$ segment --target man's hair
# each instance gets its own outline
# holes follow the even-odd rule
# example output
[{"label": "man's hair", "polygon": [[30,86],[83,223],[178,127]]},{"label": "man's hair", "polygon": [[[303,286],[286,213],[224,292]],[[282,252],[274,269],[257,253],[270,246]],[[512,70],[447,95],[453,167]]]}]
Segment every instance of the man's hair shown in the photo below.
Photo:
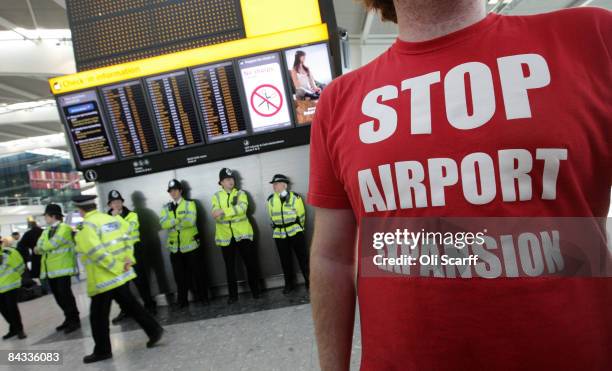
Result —
[{"label": "man's hair", "polygon": [[362,0],[364,4],[368,10],[372,10],[379,11],[382,17],[383,21],[389,21],[397,23],[397,16],[393,0]]}]

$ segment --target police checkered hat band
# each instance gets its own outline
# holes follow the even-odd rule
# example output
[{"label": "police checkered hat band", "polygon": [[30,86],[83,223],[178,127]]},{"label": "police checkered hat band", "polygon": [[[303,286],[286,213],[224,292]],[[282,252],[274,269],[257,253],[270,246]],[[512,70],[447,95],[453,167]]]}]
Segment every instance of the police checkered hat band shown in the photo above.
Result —
[{"label": "police checkered hat band", "polygon": [[278,182],[283,182],[287,184],[289,184],[290,181],[289,180],[285,175],[281,174],[275,174],[270,182],[270,184],[272,184]]},{"label": "police checkered hat band", "polygon": [[98,197],[95,195],[82,195],[80,196],[76,196],[72,198],[72,200],[75,206],[79,207],[80,206],[95,205],[95,199]]}]

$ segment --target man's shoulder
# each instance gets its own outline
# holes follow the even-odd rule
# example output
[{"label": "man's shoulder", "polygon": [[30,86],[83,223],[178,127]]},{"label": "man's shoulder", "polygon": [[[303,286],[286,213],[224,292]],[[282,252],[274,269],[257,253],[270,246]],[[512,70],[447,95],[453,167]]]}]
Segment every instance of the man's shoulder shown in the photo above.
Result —
[{"label": "man's shoulder", "polygon": [[317,108],[317,112],[315,116],[315,122],[324,121],[330,122],[330,125],[339,124],[335,118],[341,117],[348,112],[352,112],[355,108],[355,104],[361,104],[355,101],[360,96],[362,92],[367,91],[370,84],[375,81],[377,76],[387,69],[384,68],[389,59],[389,49],[368,63],[356,69],[346,73],[334,79],[322,92]]},{"label": "man's shoulder", "polygon": [[544,20],[553,21],[558,21],[562,22],[566,21],[574,23],[579,22],[591,22],[594,20],[604,20],[607,18],[608,22],[612,16],[612,12],[606,9],[597,7],[575,7],[573,8],[567,8],[554,11],[525,17],[530,17],[535,19],[539,18]]},{"label": "man's shoulder", "polygon": [[589,30],[600,30],[604,27],[608,28],[612,26],[612,11],[603,8],[593,7],[577,7],[562,9],[550,12],[530,15],[518,15],[514,16],[510,15],[504,16],[504,19],[509,22],[517,21],[524,22],[530,26],[539,27],[547,29],[558,34],[562,34],[566,33],[572,35],[578,40],[583,37],[595,36],[588,33]]},{"label": "man's shoulder", "polygon": [[559,53],[567,56],[577,63],[583,63],[592,68],[601,68],[605,64],[609,63],[609,58],[611,54],[612,32],[612,12],[603,8],[589,7],[580,7],[564,9],[542,14],[518,16],[505,16],[508,22],[520,25],[526,34],[536,38],[540,43],[558,45],[563,49]]},{"label": "man's shoulder", "polygon": [[334,96],[339,98],[345,94],[353,92],[356,87],[372,79],[372,73],[386,61],[388,50],[387,50],[366,64],[354,70],[347,72],[336,78],[324,89],[321,99],[333,99]]}]

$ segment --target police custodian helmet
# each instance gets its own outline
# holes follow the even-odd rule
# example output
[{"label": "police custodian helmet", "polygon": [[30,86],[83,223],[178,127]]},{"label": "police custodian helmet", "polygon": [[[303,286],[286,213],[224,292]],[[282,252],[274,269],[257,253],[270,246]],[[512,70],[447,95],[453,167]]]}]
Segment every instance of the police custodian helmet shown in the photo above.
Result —
[{"label": "police custodian helmet", "polygon": [[182,191],[183,191],[183,187],[182,183],[178,180],[177,179],[173,179],[168,183],[168,187],[167,192],[169,192],[174,189],[176,189]]},{"label": "police custodian helmet", "polygon": [[108,195],[108,200],[107,205],[110,205],[111,202],[117,200],[122,200],[120,201],[124,202],[124,200],[121,195],[117,190],[111,190]]},{"label": "police custodian helmet", "polygon": [[227,178],[231,178],[235,179],[235,177],[232,170],[228,168],[223,168],[220,170],[219,177],[219,183],[225,179]]},{"label": "police custodian helmet", "polygon": [[63,217],[62,211],[60,206],[56,204],[51,203],[46,206],[45,210],[43,215],[55,216],[61,218]]}]

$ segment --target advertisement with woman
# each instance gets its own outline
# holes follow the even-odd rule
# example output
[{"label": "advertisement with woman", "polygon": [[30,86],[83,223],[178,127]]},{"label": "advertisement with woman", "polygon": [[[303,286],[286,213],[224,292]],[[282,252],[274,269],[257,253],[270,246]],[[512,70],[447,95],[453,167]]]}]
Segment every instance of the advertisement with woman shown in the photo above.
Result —
[{"label": "advertisement with woman", "polygon": [[284,52],[287,67],[289,71],[293,102],[298,126],[311,123],[313,117],[316,110],[316,106],[323,89],[332,81],[332,73],[327,44],[316,44],[298,48],[290,49]]}]

